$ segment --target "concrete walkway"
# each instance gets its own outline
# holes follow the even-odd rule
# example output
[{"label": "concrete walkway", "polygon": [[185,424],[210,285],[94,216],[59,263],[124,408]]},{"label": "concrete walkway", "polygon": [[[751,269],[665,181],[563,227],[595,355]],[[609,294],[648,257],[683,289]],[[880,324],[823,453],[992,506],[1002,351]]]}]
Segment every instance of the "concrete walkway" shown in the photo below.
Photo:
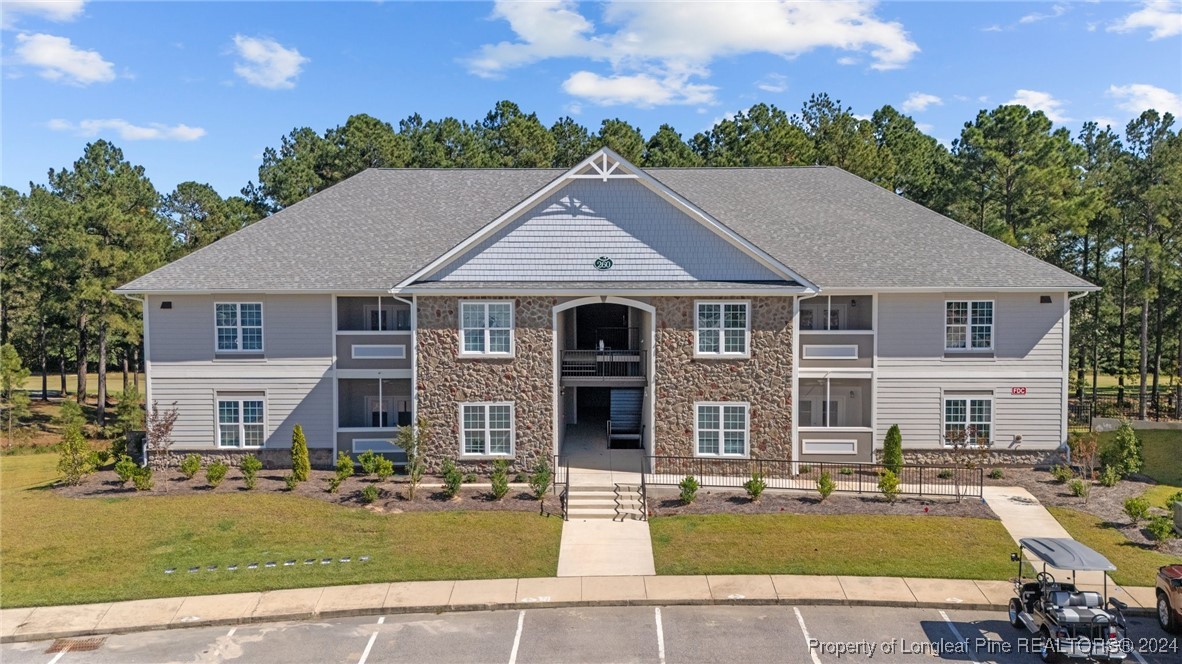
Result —
[{"label": "concrete walkway", "polygon": [[[1026,489],[1015,486],[1002,487],[984,486],[983,495],[985,501],[1001,520],[1003,525],[1017,544],[1020,539],[1031,537],[1072,538],[1068,533],[1041,503]],[[1057,580],[1073,582],[1078,586],[1101,588],[1105,581],[1103,572],[1076,572],[1048,567],[1047,569]],[[1041,571],[1043,567],[1041,562],[1026,552],[1025,557],[1035,564],[1035,571]],[[1108,585],[1111,589],[1115,584],[1109,579]]]},{"label": "concrete walkway", "polygon": [[[757,604],[883,606],[1004,610],[1013,588],[1009,582],[875,577],[755,575],[747,576],[637,576],[538,578],[388,583],[146,600],[69,606],[0,609],[0,642],[30,641],[189,627],[335,618],[346,616],[583,606]],[[1130,603],[1130,613],[1152,616],[1154,597],[1152,588],[1134,588],[1120,596]]]}]

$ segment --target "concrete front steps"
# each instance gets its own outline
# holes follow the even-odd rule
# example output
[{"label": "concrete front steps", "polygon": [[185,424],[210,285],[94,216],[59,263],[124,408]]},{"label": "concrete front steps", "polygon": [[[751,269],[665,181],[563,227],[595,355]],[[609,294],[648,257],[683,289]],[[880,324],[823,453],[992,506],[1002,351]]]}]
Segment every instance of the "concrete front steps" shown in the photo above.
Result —
[{"label": "concrete front steps", "polygon": [[567,515],[569,519],[602,519],[621,520],[628,519],[643,520],[645,516],[639,486],[616,484],[599,486],[571,486],[568,491],[567,504]]}]

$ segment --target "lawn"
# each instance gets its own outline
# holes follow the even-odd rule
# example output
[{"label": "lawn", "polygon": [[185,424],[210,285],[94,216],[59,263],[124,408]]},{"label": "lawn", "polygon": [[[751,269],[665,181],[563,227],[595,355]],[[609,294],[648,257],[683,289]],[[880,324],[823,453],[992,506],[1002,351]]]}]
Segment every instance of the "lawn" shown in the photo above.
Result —
[{"label": "lawn", "polygon": [[[144,496],[70,500],[48,489],[55,476],[56,454],[40,454],[0,458],[0,607],[77,603],[388,581],[547,576],[555,575],[562,521],[520,512],[464,512],[379,514],[283,493],[165,497]],[[304,559],[352,556],[353,562],[303,566]],[[219,564],[219,571],[189,574],[188,567]],[[267,569],[261,563],[277,560],[279,567]],[[260,562],[260,570],[246,570],[247,563]],[[228,564],[240,564],[240,571],[225,571]],[[283,567],[285,560],[298,560],[298,566]],[[364,554],[372,558],[367,564],[357,561]],[[165,568],[177,568],[176,574],[164,574]]]},{"label": "lawn", "polygon": [[1136,435],[1142,443],[1145,466],[1143,472],[1159,483],[1177,486],[1182,486],[1182,430],[1137,430]]},{"label": "lawn", "polygon": [[1158,567],[1178,562],[1170,556],[1144,548],[1128,540],[1118,529],[1105,527],[1102,521],[1095,516],[1067,508],[1047,507],[1052,514],[1073,538],[1094,549],[1109,559],[1118,569],[1109,575],[1119,584],[1134,586],[1153,586]]},{"label": "lawn", "polygon": [[657,574],[805,574],[986,579],[1007,579],[1014,573],[1008,555],[1017,548],[998,520],[957,517],[870,515],[767,515],[701,515],[652,518],[650,522]]},{"label": "lawn", "polygon": [[[122,371],[109,371],[107,375],[108,385],[108,391],[112,399],[122,392],[123,386]],[[36,371],[25,380],[24,385],[26,389],[34,391],[33,398],[38,398],[41,387],[41,375]],[[93,396],[97,394],[98,378],[98,373],[87,373],[87,394]],[[71,394],[77,394],[77,374],[72,371],[66,375],[66,390]],[[61,384],[59,375],[55,373],[49,373],[47,387],[52,393],[60,389]],[[139,381],[141,395],[145,388],[145,375],[140,372]],[[129,372],[128,377],[129,386],[133,385],[133,378]]]}]

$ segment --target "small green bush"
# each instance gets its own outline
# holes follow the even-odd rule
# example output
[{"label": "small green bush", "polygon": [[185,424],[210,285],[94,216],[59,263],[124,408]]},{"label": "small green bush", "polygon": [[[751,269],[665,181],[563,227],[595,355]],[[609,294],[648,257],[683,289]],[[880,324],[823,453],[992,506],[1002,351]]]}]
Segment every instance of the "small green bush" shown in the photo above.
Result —
[{"label": "small green bush", "polygon": [[1004,479],[1004,470],[1000,468],[994,468],[989,472],[988,477],[991,479],[997,480]]},{"label": "small green bush", "polygon": [[131,481],[139,466],[134,462],[130,456],[122,455],[119,460],[115,465],[114,470],[119,480],[121,485],[126,485],[127,482]]},{"label": "small green bush", "polygon": [[697,492],[700,487],[699,483],[694,476],[688,475],[679,482],[680,498],[683,503],[687,505],[692,504],[696,497]]},{"label": "small green bush", "polygon": [[1102,486],[1111,488],[1115,486],[1121,478],[1121,473],[1117,467],[1109,465],[1104,467],[1103,471],[1100,474],[1099,482]]},{"label": "small green bush", "polygon": [[1171,516],[1154,516],[1147,522],[1146,529],[1157,543],[1159,548],[1175,536],[1173,520]]},{"label": "small green bush", "polygon": [[537,500],[543,500],[550,487],[553,475],[547,460],[543,458],[539,460],[533,471],[529,477],[529,484]]},{"label": "small green bush", "polygon": [[334,475],[326,479],[328,487],[327,491],[334,494],[339,492],[340,487],[345,478],[344,478],[339,475]]},{"label": "small green bush", "polygon": [[901,473],[903,462],[902,442],[900,429],[897,424],[892,425],[885,436],[882,461],[883,465],[897,476]]},{"label": "small green bush", "polygon": [[1086,500],[1090,494],[1090,483],[1078,478],[1071,480],[1068,485],[1070,491],[1073,496],[1083,498]]},{"label": "small green bush", "polygon": [[751,479],[744,483],[744,488],[751,501],[758,501],[767,487],[766,483],[758,472],[752,474]]},{"label": "small green bush", "polygon": [[513,482],[519,484],[527,483],[528,481],[527,476],[523,473],[518,472],[513,478]]},{"label": "small green bush", "polygon": [[284,477],[285,490],[289,491],[294,491],[298,486],[300,482],[294,474],[290,474]]},{"label": "small green bush", "polygon": [[389,479],[394,474],[395,470],[393,461],[384,457],[380,457],[376,460],[374,472],[379,481],[383,482]]},{"label": "small green bush", "polygon": [[878,483],[878,488],[886,499],[891,503],[895,503],[900,495],[900,491],[899,486],[900,482],[898,477],[894,472],[887,470],[881,476]]},{"label": "small green bush", "polygon": [[800,465],[798,471],[799,469],[799,474],[803,475],[811,473],[811,466],[807,465]]},{"label": "small green bush", "polygon": [[196,475],[200,468],[201,464],[201,459],[198,454],[192,453],[194,454],[188,454],[182,461],[180,465],[180,470],[185,477],[190,480]]},{"label": "small green bush", "polygon": [[1164,502],[1164,508],[1173,511],[1173,503],[1182,503],[1182,491],[1179,491],[1168,497]]},{"label": "small green bush", "polygon": [[304,433],[301,425],[296,424],[293,429],[291,449],[292,465],[292,474],[296,479],[296,481],[307,481],[311,471],[310,458]]},{"label": "small green bush", "polygon": [[1070,467],[1063,465],[1056,465],[1051,467],[1050,474],[1055,481],[1060,484],[1064,484],[1071,480],[1074,476],[1074,473]]},{"label": "small green bush", "polygon": [[127,440],[123,437],[115,438],[111,443],[110,454],[112,458],[117,460],[128,453],[127,446]]},{"label": "small green bush", "polygon": [[367,450],[358,456],[358,463],[362,470],[362,475],[365,476],[376,474],[378,462],[381,457],[372,450]]},{"label": "small green bush", "polygon": [[354,461],[345,451],[339,452],[335,466],[336,471],[336,475],[342,482],[346,479],[354,474]]},{"label": "small green bush", "polygon": [[1124,513],[1129,517],[1132,524],[1137,525],[1142,521],[1146,519],[1149,513],[1150,505],[1149,501],[1143,497],[1133,497],[1124,501]]},{"label": "small green bush", "polygon": [[141,467],[136,469],[132,477],[133,484],[136,491],[151,491],[154,485],[152,469],[146,467]]},{"label": "small green bush", "polygon": [[507,472],[508,464],[506,460],[502,459],[497,459],[493,465],[493,471],[491,477],[491,488],[494,499],[499,501],[508,493],[509,485]]},{"label": "small green bush", "polygon": [[361,498],[363,503],[370,504],[376,501],[379,496],[379,489],[374,485],[370,484],[361,490]]},{"label": "small green bush", "polygon": [[206,479],[209,485],[216,488],[224,479],[227,474],[229,467],[225,461],[218,460],[208,466],[206,472]]},{"label": "small green bush", "polygon": [[853,475],[853,470],[849,467],[840,467],[839,474],[843,476],[849,476]]},{"label": "small green bush", "polygon": [[248,454],[241,460],[239,468],[243,476],[244,483],[247,489],[254,489],[257,482],[257,472],[263,468],[263,462],[256,456],[252,454]]},{"label": "small green bush", "polygon": [[942,469],[937,472],[937,478],[942,479],[952,479],[955,473],[950,469]]},{"label": "small green bush", "polygon": [[1104,450],[1101,455],[1101,460],[1104,466],[1115,466],[1122,476],[1127,476],[1141,471],[1144,464],[1142,452],[1142,445],[1129,423],[1125,420],[1116,432],[1112,441]]},{"label": "small green bush", "polygon": [[475,473],[469,473],[463,476],[463,483],[475,483],[479,480]]},{"label": "small green bush", "polygon": [[95,471],[94,458],[82,433],[81,427],[75,424],[70,424],[65,428],[59,448],[59,454],[58,471],[62,473],[65,483],[71,485],[77,485],[81,483],[83,478]]},{"label": "small green bush", "polygon": [[820,476],[816,481],[816,486],[822,502],[826,500],[834,491],[836,489],[836,485],[831,475],[828,471],[823,471]]},{"label": "small green bush", "polygon": [[94,459],[96,467],[105,467],[109,462],[111,458],[111,454],[109,450],[99,450],[94,453],[95,455]]},{"label": "small green bush", "polygon": [[442,469],[443,485],[443,492],[446,497],[450,499],[456,497],[460,490],[463,481],[463,477],[452,459],[448,458],[444,460]]}]

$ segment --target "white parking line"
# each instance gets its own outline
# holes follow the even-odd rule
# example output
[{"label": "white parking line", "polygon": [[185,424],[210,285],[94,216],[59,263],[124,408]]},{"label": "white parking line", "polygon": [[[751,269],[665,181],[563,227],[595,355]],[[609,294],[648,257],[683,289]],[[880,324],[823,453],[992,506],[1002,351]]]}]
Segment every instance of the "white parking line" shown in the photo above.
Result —
[{"label": "white parking line", "polygon": [[809,634],[801,613],[797,607],[792,607],[806,642],[809,652],[813,664],[822,664],[819,658],[811,644],[812,640]]},{"label": "white parking line", "polygon": [[[378,635],[376,630],[370,637],[364,650],[357,664],[365,664]],[[377,624],[383,624],[385,620],[385,615],[378,618]]]},{"label": "white parking line", "polygon": [[665,664],[665,647],[663,635],[663,627],[660,607],[655,607],[655,621],[657,637],[659,664]]},{"label": "white parking line", "polygon": [[237,627],[232,627],[228,632],[225,637],[232,637],[236,632]]},{"label": "white parking line", "polygon": [[55,664],[70,650],[68,645],[61,650],[56,654],[54,658],[52,658],[48,664]]},{"label": "white parking line", "polygon": [[521,610],[519,614],[518,622],[516,631],[509,660],[509,664],[515,664],[517,658],[523,627],[525,611]]},{"label": "white parking line", "polygon": [[971,648],[971,644],[961,635],[956,627],[944,610],[939,610],[940,615],[946,623],[953,634],[958,641],[966,644],[967,653],[972,661],[976,664],[978,662]]}]

